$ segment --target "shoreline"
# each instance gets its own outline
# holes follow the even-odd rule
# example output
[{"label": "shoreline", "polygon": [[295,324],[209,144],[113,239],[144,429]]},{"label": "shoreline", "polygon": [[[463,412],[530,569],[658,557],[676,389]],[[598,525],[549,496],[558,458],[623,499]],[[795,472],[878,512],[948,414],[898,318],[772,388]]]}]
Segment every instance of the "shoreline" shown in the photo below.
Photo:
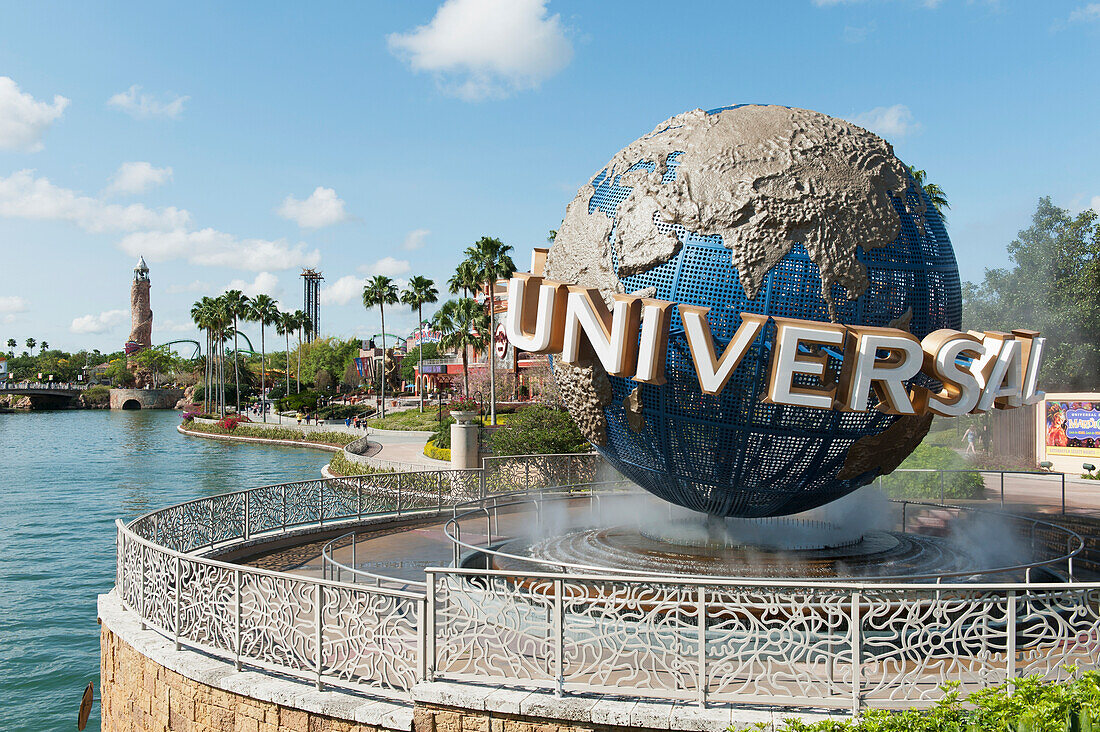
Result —
[{"label": "shoreline", "polygon": [[217,434],[185,429],[181,423],[176,428],[178,432],[187,436],[229,441],[249,442],[287,446],[313,448],[330,452],[343,452],[345,447],[309,441],[253,437],[245,436]]}]

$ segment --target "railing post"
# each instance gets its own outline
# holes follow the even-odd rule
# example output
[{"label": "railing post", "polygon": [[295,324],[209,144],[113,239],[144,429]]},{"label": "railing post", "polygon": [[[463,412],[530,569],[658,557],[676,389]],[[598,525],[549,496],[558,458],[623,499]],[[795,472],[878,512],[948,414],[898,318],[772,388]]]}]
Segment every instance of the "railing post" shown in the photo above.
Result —
[{"label": "railing post", "polygon": [[322,684],[321,680],[323,663],[323,632],[322,587],[321,583],[315,583],[314,587],[315,605],[315,614],[316,636],[315,640],[316,648],[315,660],[316,682],[316,687],[318,691],[322,690]]},{"label": "railing post", "polygon": [[399,471],[397,474],[397,515],[400,516],[402,508],[402,475]]},{"label": "railing post", "polygon": [[324,504],[323,500],[324,494],[324,486],[325,482],[323,479],[318,482],[318,509],[317,513],[318,517],[318,525],[323,527],[324,515]]},{"label": "railing post", "polygon": [[214,499],[207,499],[209,504],[209,510],[208,514],[209,518],[209,532],[210,546],[213,547],[215,543],[215,528],[214,505]]},{"label": "railing post", "polygon": [[1004,480],[1005,474],[1003,470],[1000,473],[1000,506],[1003,510],[1005,503],[1005,495]]},{"label": "railing post", "polygon": [[352,569],[353,571],[352,580],[353,584],[358,582],[356,550],[357,538],[357,534],[353,531],[352,536],[351,552],[352,558]]},{"label": "railing post", "polygon": [[940,477],[940,505],[943,505],[945,502],[945,478],[943,469],[939,469]]},{"label": "railing post", "polygon": [[852,716],[858,716],[862,705],[861,691],[862,681],[862,637],[860,600],[861,596],[859,590],[852,593],[850,620],[850,628],[852,663]]},{"label": "railing post", "polygon": [[139,553],[140,558],[139,565],[140,569],[139,580],[139,604],[140,624],[141,630],[146,630],[145,597],[144,587],[145,585],[145,544],[139,543]]},{"label": "railing post", "polygon": [[425,635],[426,677],[428,681],[433,681],[435,677],[436,665],[436,639],[435,632],[436,610],[436,575],[432,573],[426,573],[426,612]]},{"label": "railing post", "polygon": [[556,684],[555,695],[561,697],[564,692],[564,617],[563,602],[564,580],[556,577],[553,581],[554,591],[554,601],[553,624],[552,630],[554,646],[553,654],[554,666],[553,672]]},{"label": "railing post", "polygon": [[181,614],[181,598],[182,582],[181,578],[183,559],[177,556],[176,561],[176,570],[174,580],[175,597],[174,610],[174,640],[175,650],[179,651],[181,647],[180,640]]},{"label": "railing post", "polygon": [[1066,504],[1065,481],[1065,474],[1064,471],[1061,475],[1061,512],[1064,516],[1066,512]]},{"label": "railing post", "polygon": [[530,461],[526,459],[525,464],[525,491],[530,489]]},{"label": "railing post", "polygon": [[706,618],[705,587],[701,586],[698,588],[697,607],[698,620],[697,679],[697,700],[700,707],[705,709],[707,701],[708,680],[706,662]]},{"label": "railing post", "polygon": [[416,654],[417,652],[417,680],[422,681],[427,679],[428,673],[427,671],[428,665],[426,653],[427,645],[427,596],[417,599],[417,625],[418,633]]},{"label": "railing post", "polygon": [[486,483],[485,468],[483,463],[483,467],[479,471],[478,475],[479,479],[479,498],[483,499],[487,496],[486,489]]},{"label": "railing post", "polygon": [[287,500],[286,498],[287,484],[281,484],[281,497],[282,509],[281,513],[282,523],[282,530],[284,534],[287,529]]},{"label": "railing post", "polygon": [[242,609],[241,586],[241,569],[234,569],[234,576],[235,618],[235,667],[238,672],[242,669],[241,659],[242,637]]},{"label": "railing post", "polygon": [[[1006,626],[1006,681],[1010,681],[1016,677],[1016,637],[1017,603],[1016,591],[1010,590],[1008,594]],[[1008,693],[1012,693],[1014,686],[1008,683]]]},{"label": "railing post", "polygon": [[247,541],[251,538],[250,511],[250,495],[251,491],[246,491],[244,494],[243,513],[244,511],[243,528],[244,540]]},{"label": "railing post", "polygon": [[443,490],[442,486],[443,480],[443,473],[439,472],[437,475],[437,489],[438,497],[437,510],[442,510],[443,504]]}]

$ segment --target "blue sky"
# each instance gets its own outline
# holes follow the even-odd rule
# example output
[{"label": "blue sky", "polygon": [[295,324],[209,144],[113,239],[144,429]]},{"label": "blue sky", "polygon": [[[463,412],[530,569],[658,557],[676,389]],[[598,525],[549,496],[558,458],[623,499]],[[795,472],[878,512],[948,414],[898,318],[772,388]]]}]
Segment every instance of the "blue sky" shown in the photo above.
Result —
[{"label": "blue sky", "polygon": [[[677,112],[744,102],[768,102],[809,108],[862,123],[891,141],[902,160],[927,170],[952,200],[949,228],[964,279],[980,279],[984,267],[1006,263],[1005,246],[1028,221],[1040,195],[1074,210],[1100,206],[1100,3],[957,0],[702,2],[483,0],[292,3],[83,3],[7,3],[0,10],[0,338],[46,338],[53,347],[119,349],[128,335],[128,288],[137,252],[146,255],[152,271],[155,342],[190,336],[189,304],[232,283],[273,293],[288,308],[301,307],[300,266],[316,265],[326,277],[321,330],[340,337],[377,333],[377,314],[361,308],[358,280],[378,271],[401,279],[417,273],[445,282],[468,243],[488,234],[515,246],[520,264],[557,224],[572,196],[617,150]],[[415,316],[397,307],[386,316],[390,331],[413,328]]]}]

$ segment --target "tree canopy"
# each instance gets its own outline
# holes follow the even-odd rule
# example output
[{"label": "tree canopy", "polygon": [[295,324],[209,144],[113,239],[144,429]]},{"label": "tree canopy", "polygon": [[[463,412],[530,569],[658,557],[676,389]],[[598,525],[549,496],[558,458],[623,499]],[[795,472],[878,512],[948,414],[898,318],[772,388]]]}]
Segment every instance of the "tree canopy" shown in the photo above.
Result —
[{"label": "tree canopy", "polygon": [[1040,199],[1030,227],[1020,232],[1007,249],[1013,264],[1011,268],[986,269],[984,280],[980,285],[968,282],[964,286],[964,326],[973,329],[1009,331],[1015,327],[1040,331],[1047,339],[1043,370],[1040,375],[1040,386],[1046,390],[1090,390],[1100,388],[1100,228],[1097,212],[1086,210],[1074,216],[1045,197]]}]

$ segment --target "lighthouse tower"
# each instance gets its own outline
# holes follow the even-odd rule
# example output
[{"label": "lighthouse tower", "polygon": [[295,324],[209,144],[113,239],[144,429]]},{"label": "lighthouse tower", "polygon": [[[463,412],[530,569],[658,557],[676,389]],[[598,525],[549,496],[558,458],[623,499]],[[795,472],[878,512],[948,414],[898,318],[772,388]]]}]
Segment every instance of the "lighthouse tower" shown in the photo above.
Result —
[{"label": "lighthouse tower", "polygon": [[149,269],[142,256],[134,269],[134,275],[131,290],[131,317],[132,325],[129,340],[126,346],[127,355],[150,348],[152,344],[152,319],[153,315],[150,305],[150,288]]}]

